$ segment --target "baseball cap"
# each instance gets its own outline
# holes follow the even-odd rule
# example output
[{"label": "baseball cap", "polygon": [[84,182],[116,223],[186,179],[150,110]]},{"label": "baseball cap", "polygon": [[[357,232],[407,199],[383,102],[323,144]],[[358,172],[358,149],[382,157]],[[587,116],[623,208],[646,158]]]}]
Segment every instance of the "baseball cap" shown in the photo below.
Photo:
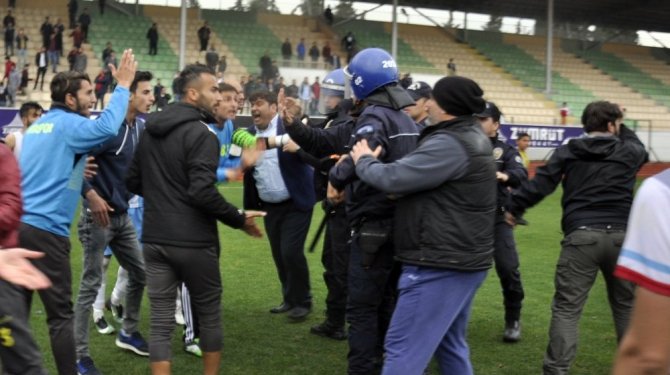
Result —
[{"label": "baseball cap", "polygon": [[502,114],[501,113],[498,107],[492,102],[486,102],[486,108],[482,112],[474,114],[475,117],[484,118],[492,118],[494,121],[499,122]]},{"label": "baseball cap", "polygon": [[411,84],[406,90],[407,92],[415,101],[421,98],[430,98],[432,89],[430,85],[422,81],[418,81]]}]

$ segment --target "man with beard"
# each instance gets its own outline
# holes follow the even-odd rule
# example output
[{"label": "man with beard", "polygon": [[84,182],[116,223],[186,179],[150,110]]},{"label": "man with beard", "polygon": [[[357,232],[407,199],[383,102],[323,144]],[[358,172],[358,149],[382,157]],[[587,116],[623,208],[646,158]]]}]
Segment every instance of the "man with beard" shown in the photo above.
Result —
[{"label": "man with beard", "polygon": [[[95,100],[92,86],[88,75],[74,72],[60,72],[51,81],[51,96],[54,103],[48,113],[30,127],[25,134],[22,153],[19,160],[22,173],[22,187],[24,198],[24,213],[19,231],[19,242],[22,247],[39,250],[46,254],[43,258],[33,261],[37,268],[46,274],[53,283],[53,287],[39,292],[45,307],[52,349],[58,373],[72,375],[77,373],[71,296],[70,241],[70,226],[80,195],[86,158],[86,153],[108,139],[117,135],[128,107],[129,91],[136,69],[136,64],[131,50],[125,50],[118,69],[112,68],[112,74],[118,83],[108,106],[96,121],[88,119]],[[25,290],[24,297],[27,311],[29,309],[32,292]]]},{"label": "man with beard", "polygon": [[148,292],[151,308],[151,331],[149,347],[152,374],[171,374],[171,335],[174,329],[175,302],[179,285],[183,282],[190,289],[193,302],[199,315],[200,344],[203,354],[204,374],[213,375],[219,373],[222,344],[221,305],[222,286],[219,265],[220,252],[217,220],[257,238],[262,235],[253,219],[263,213],[241,211],[226,201],[216,188],[216,172],[219,161],[219,146],[216,138],[207,125],[214,122],[213,113],[221,98],[214,72],[202,65],[187,65],[177,78],[176,87],[182,101],[168,106],[164,110],[148,116],[145,131],[128,173],[127,184],[129,190],[145,198],[143,237]]},{"label": "man with beard", "polygon": [[135,228],[128,212],[131,195],[125,187],[124,179],[144,128],[143,120],[137,118],[138,114],[148,113],[155,99],[151,89],[152,73],[144,71],[135,73],[135,78],[131,84],[128,110],[116,136],[108,140],[92,150],[90,155],[94,157],[98,166],[98,174],[89,182],[85,180],[82,192],[84,198],[78,231],[83,253],[83,266],[80,286],[75,307],[75,338],[77,347],[78,367],[79,374],[98,374],[98,370],[91,359],[88,346],[89,330],[89,318],[92,306],[102,282],[103,275],[103,255],[105,248],[109,245],[114,255],[128,275],[127,298],[124,308],[123,327],[116,341],[117,346],[143,356],[148,356],[147,344],[138,330],[139,313],[145,282],[144,264]]}]

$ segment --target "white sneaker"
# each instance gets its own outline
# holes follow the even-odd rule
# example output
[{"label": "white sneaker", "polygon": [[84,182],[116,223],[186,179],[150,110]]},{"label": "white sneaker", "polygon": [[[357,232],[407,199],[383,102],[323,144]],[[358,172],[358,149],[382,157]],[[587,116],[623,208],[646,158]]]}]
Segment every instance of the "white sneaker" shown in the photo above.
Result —
[{"label": "white sneaker", "polygon": [[202,352],[199,346],[199,343],[197,339],[196,340],[189,343],[185,344],[184,349],[187,353],[189,353],[197,357],[202,357]]},{"label": "white sneaker", "polygon": [[106,335],[114,333],[115,330],[113,326],[108,324],[104,316],[95,317],[95,314],[94,317],[94,323],[96,327],[96,330],[101,334]]}]

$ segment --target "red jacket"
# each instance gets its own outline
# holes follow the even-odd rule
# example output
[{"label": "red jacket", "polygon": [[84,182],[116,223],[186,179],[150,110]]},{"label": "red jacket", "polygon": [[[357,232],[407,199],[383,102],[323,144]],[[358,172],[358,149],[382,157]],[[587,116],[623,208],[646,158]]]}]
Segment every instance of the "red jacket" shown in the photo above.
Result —
[{"label": "red jacket", "polygon": [[20,173],[17,161],[10,149],[4,145],[0,144],[0,247],[6,248],[11,247],[16,247],[18,244],[18,230],[22,213],[22,202],[20,185],[21,181]]}]

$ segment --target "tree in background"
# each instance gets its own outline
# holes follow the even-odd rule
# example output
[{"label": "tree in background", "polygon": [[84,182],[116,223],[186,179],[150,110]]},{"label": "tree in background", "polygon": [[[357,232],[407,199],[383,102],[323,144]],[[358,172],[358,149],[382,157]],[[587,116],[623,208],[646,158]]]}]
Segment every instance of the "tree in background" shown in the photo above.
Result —
[{"label": "tree in background", "polygon": [[348,18],[353,17],[356,13],[353,7],[353,0],[340,0],[339,4],[335,7],[335,11],[334,12],[336,17],[345,19]]},{"label": "tree in background", "polygon": [[302,10],[302,14],[306,16],[321,16],[325,8],[324,5],[324,0],[303,0],[299,6]]},{"label": "tree in background", "polygon": [[275,0],[250,0],[248,10],[252,12],[258,12],[260,11],[274,13],[279,13],[279,9],[276,5]]}]

